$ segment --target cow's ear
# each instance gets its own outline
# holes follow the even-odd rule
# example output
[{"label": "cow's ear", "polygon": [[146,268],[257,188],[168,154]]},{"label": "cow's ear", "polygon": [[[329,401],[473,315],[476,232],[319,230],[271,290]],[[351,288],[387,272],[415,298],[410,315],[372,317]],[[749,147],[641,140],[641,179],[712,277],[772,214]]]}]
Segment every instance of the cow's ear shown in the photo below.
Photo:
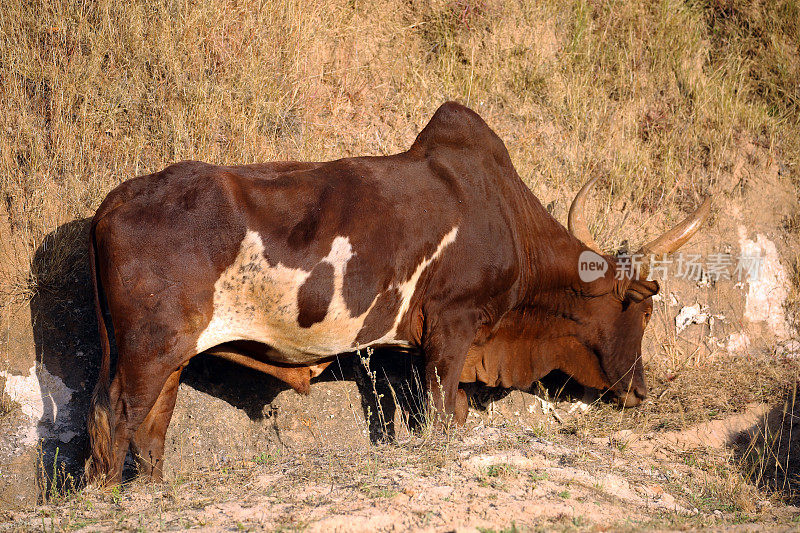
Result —
[{"label": "cow's ear", "polygon": [[582,294],[587,297],[600,297],[616,291],[617,289],[617,281],[615,280],[613,271],[609,269],[603,276],[589,282],[582,282],[581,287]]},{"label": "cow's ear", "polygon": [[642,301],[658,293],[660,289],[659,284],[653,280],[645,280],[635,279],[630,281],[624,292],[624,299],[631,300],[637,303]]}]

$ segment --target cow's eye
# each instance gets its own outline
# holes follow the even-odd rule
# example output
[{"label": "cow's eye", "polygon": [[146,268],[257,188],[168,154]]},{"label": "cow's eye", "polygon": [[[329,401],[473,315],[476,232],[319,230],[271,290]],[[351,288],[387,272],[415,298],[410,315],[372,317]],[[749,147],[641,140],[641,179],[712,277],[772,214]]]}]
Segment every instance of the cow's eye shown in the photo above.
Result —
[{"label": "cow's eye", "polygon": [[651,316],[651,312],[647,311],[643,313],[643,321],[645,325],[648,323]]}]

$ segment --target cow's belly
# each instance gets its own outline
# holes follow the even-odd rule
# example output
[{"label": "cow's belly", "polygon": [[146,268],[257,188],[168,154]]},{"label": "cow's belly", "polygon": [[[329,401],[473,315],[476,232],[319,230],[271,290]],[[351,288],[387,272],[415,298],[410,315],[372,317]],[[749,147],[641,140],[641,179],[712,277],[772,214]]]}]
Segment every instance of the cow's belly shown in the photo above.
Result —
[{"label": "cow's belly", "polygon": [[[421,272],[455,239],[457,228],[453,228],[443,239],[435,253],[430,257],[422,259],[416,270],[409,279],[392,285],[387,289],[398,293],[392,309],[374,309],[386,300],[377,295],[368,309],[363,314],[352,316],[342,296],[343,277],[346,265],[353,254],[349,240],[345,236],[334,239],[330,253],[318,263],[333,279],[332,295],[326,306],[308,313],[308,306],[314,307],[320,300],[306,284],[312,284],[316,269],[309,271],[287,267],[280,264],[272,266],[265,260],[263,242],[257,232],[248,231],[233,264],[226,269],[215,284],[212,319],[198,337],[196,349],[199,353],[222,343],[238,340],[257,341],[270,346],[280,353],[286,363],[312,363],[329,356],[373,345],[408,345],[408,341],[397,337],[397,331],[401,319],[407,310]],[[371,337],[360,335],[368,316],[374,311],[386,321],[382,328],[372,326],[367,330],[379,332]],[[313,296],[301,297],[304,290]]]}]

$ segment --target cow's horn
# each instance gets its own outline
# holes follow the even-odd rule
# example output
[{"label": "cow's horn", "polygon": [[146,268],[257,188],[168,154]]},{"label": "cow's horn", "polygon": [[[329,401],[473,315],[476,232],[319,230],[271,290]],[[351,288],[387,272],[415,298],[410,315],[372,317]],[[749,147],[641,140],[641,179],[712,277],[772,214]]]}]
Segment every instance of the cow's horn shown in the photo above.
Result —
[{"label": "cow's horn", "polygon": [[692,237],[700,228],[710,214],[711,208],[711,197],[707,196],[701,205],[692,214],[687,217],[676,226],[655,239],[642,246],[638,253],[644,255],[654,254],[655,255],[668,254],[676,251]]},{"label": "cow's horn", "polygon": [[568,216],[568,228],[571,234],[580,240],[588,247],[601,255],[602,251],[593,238],[584,217],[584,207],[586,198],[591,189],[599,177],[599,173],[597,175],[585,183],[575,197],[571,205]]}]

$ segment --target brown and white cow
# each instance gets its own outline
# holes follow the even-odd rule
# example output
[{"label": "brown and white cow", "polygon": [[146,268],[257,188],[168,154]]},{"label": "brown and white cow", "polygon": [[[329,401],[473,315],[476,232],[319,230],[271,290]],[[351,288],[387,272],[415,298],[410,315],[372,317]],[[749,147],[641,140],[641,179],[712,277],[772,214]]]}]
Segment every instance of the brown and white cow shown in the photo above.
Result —
[{"label": "brown and white cow", "polygon": [[[300,392],[308,392],[309,382],[338,354],[372,346],[413,347],[425,355],[425,378],[437,412],[463,422],[467,413],[466,396],[458,383],[474,381],[524,388],[554,369],[563,370],[584,385],[612,391],[628,406],[647,396],[641,361],[641,342],[658,284],[640,278],[615,280],[616,258],[604,256],[610,267],[601,278],[585,283],[578,276],[578,256],[594,245],[580,213],[591,182],[579,193],[570,216],[571,233],[550,216],[517,175],[503,142],[474,111],[453,102],[441,106],[407,152],[385,157],[359,157],[319,163],[284,162],[228,167],[192,162],[174,164],[160,172],[127,180],[108,195],[91,221],[90,249],[102,352],[101,371],[87,420],[92,452],[86,468],[90,480],[118,483],[129,446],[140,458],[139,473],[161,478],[164,437],[176,399],[181,370],[195,354],[210,352],[278,377]],[[708,201],[695,214],[646,248],[655,253],[673,250],[695,232],[709,210]],[[116,371],[111,382],[109,337],[102,317],[105,305],[111,314],[118,352]]]}]

